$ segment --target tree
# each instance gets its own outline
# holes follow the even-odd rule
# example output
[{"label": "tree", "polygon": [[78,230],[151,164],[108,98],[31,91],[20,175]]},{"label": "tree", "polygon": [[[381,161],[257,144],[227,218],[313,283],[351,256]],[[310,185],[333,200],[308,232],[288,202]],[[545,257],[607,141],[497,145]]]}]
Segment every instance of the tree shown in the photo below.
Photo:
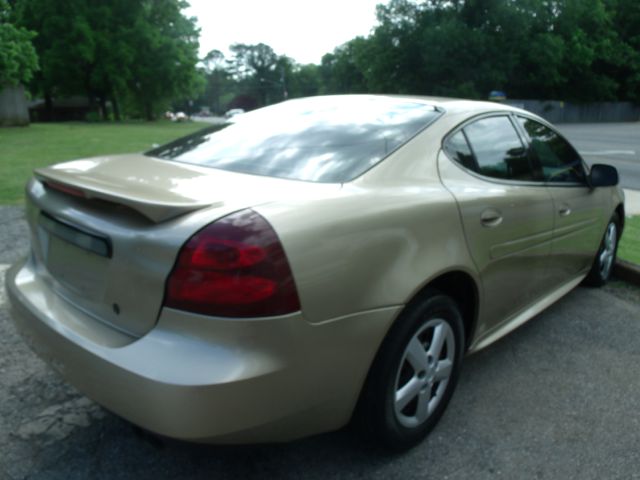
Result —
[{"label": "tree", "polygon": [[8,3],[4,0],[0,0],[0,87],[11,85],[16,85],[30,81],[34,73],[38,68],[38,61],[36,52],[31,42],[36,35],[32,32],[24,28],[16,26],[10,22],[10,11]]},{"label": "tree", "polygon": [[50,116],[53,96],[65,95],[83,92],[86,86],[88,76],[83,69],[91,59],[93,50],[93,36],[91,28],[86,19],[86,6],[82,0],[71,0],[59,3],[48,0],[21,0],[16,5],[16,21],[25,27],[39,33],[33,42],[40,60],[40,69],[30,86],[33,93],[44,96],[47,112]]},{"label": "tree", "polygon": [[316,95],[320,93],[322,82],[320,66],[312,64],[300,65],[291,58],[276,53],[270,46],[263,44],[250,45],[244,44],[234,44],[230,48],[233,54],[232,59],[226,59],[220,50],[212,50],[201,61],[206,78],[205,93],[198,99],[198,103],[211,106],[215,112],[222,113],[225,109],[238,108],[249,110],[290,98]]},{"label": "tree", "polygon": [[253,45],[237,43],[230,46],[233,57],[230,63],[231,70],[236,77],[240,79],[255,76],[262,78],[267,78],[275,71],[278,60],[278,56],[271,47],[265,44],[261,43]]},{"label": "tree", "polygon": [[326,54],[322,58],[320,71],[323,82],[322,92],[331,94],[336,93],[364,93],[370,91],[368,87],[361,59],[363,61],[374,60],[363,51],[365,46],[369,42],[362,37],[357,37],[338,47],[331,53]]},{"label": "tree", "polygon": [[554,23],[554,31],[563,39],[565,46],[563,58],[558,70],[565,80],[559,92],[567,100],[588,101],[615,100],[618,96],[619,82],[612,73],[622,61],[624,47],[613,27],[611,11],[607,9],[602,0],[564,0],[560,5]]},{"label": "tree", "polygon": [[321,84],[321,76],[320,67],[314,64],[300,65],[291,62],[285,72],[287,83],[288,97],[291,98],[312,96],[316,95],[320,92]]},{"label": "tree", "polygon": [[330,93],[345,92],[372,92],[407,93],[485,98],[491,89],[505,90],[511,96],[590,101],[617,99],[640,99],[640,3],[635,0],[428,0],[420,2],[411,0],[393,0],[377,7],[378,24],[370,36],[355,38],[325,56],[321,67],[323,90]]},{"label": "tree", "polygon": [[620,97],[625,98],[640,103],[640,3],[636,0],[612,0],[614,9],[614,13],[612,22],[619,36],[621,41],[626,47],[623,53],[621,51],[622,60],[621,64],[615,73],[619,81],[620,89]]},{"label": "tree", "polygon": [[121,100],[127,96],[128,90],[128,84],[133,74],[132,69],[135,59],[135,46],[132,42],[130,32],[140,13],[138,5],[127,0],[92,1],[92,8],[87,11],[87,19],[93,33],[93,48],[90,61],[85,66],[88,76],[85,89],[90,101],[97,101],[103,118],[108,118],[107,101],[111,102],[114,117],[118,122],[121,118]]},{"label": "tree", "polygon": [[228,64],[231,75],[244,92],[258,98],[262,107],[276,100],[282,100],[286,95],[285,72],[288,60],[276,54],[270,46],[262,43],[252,45],[236,43],[229,47],[233,55]]},{"label": "tree", "polygon": [[[0,125],[23,125],[28,124],[28,114],[23,90],[21,84],[29,81],[38,67],[37,55],[31,42],[35,34],[21,27],[17,27],[10,22],[10,11],[9,6],[4,0],[0,0],[0,100]],[[20,105],[18,111],[12,104]]]},{"label": "tree", "polygon": [[172,102],[191,99],[199,94],[204,86],[204,78],[196,67],[198,61],[198,30],[195,25],[195,18],[185,18],[180,11],[188,5],[181,0],[141,0],[139,13],[128,38],[136,48],[132,58],[131,73],[128,83],[131,103],[141,109],[146,119],[151,120]]},{"label": "tree", "polygon": [[205,87],[204,92],[199,101],[200,104],[204,103],[214,111],[219,114],[223,113],[224,109],[221,99],[225,93],[230,93],[232,88],[231,74],[227,69],[227,64],[223,53],[218,50],[211,50],[205,57],[202,62],[204,67],[205,81]]},{"label": "tree", "polygon": [[85,94],[90,103],[99,105],[103,118],[107,117],[107,101],[111,103],[116,118],[120,117],[120,106],[123,102],[131,114],[138,112],[150,119],[174,100],[183,100],[195,95],[204,84],[196,66],[198,59],[198,32],[193,18],[186,18],[181,14],[187,3],[181,0],[69,0],[62,2],[51,0],[17,0],[16,16],[20,24],[39,33],[34,43],[41,59],[42,72],[33,79],[32,88],[43,95],[48,105],[55,95]]}]

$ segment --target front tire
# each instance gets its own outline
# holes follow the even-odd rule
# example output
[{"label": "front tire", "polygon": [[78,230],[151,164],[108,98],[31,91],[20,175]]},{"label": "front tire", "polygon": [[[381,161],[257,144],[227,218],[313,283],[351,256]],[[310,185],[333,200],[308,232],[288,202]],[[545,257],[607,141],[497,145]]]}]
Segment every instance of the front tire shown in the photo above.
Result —
[{"label": "front tire", "polygon": [[620,221],[618,215],[614,214],[607,225],[604,235],[590,271],[586,277],[583,283],[588,286],[599,287],[605,285],[610,278],[616,260],[620,229]]},{"label": "front tire", "polygon": [[364,389],[359,408],[360,419],[364,428],[383,447],[398,451],[405,450],[414,446],[424,439],[437,423],[444,412],[456,385],[464,351],[464,330],[462,316],[456,303],[449,297],[431,289],[419,300],[409,305],[385,339],[371,369]]}]

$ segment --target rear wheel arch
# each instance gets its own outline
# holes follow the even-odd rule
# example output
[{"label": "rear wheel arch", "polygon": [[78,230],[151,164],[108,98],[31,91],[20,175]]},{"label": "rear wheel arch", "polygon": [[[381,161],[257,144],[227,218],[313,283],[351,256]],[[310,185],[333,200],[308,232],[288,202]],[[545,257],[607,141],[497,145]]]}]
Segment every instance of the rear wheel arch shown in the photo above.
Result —
[{"label": "rear wheel arch", "polygon": [[374,356],[362,386],[355,410],[356,415],[361,409],[362,398],[369,380],[371,370],[377,359],[383,344],[405,312],[411,309],[413,305],[422,301],[435,293],[443,294],[449,297],[455,302],[462,313],[465,343],[465,351],[470,346],[476,326],[479,308],[479,293],[477,281],[468,273],[462,270],[453,270],[442,273],[424,283],[405,304],[404,308],[399,312],[387,333],[383,338],[378,350]]},{"label": "rear wheel arch", "polygon": [[460,309],[463,317],[466,348],[470,346],[476,326],[479,308],[479,291],[477,281],[468,273],[461,270],[453,270],[441,274],[425,283],[413,296],[407,303],[407,306],[422,299],[431,292],[435,290],[452,298]]},{"label": "rear wheel arch", "polygon": [[[460,271],[449,271],[425,283],[412,297],[401,311],[385,336],[371,364],[354,410],[354,422],[367,437],[394,450],[403,450],[416,444],[435,426],[443,413],[455,388],[461,363],[474,327],[477,307],[477,286],[470,274]],[[432,381],[429,371],[448,359],[436,360],[435,365],[431,358],[441,358],[440,353],[428,358],[423,371],[419,372],[413,360],[408,362],[414,367],[413,376],[398,391],[398,383],[404,374],[406,363],[399,354],[404,348],[405,354],[413,340],[406,343],[411,335],[419,335],[428,328],[441,328],[430,326],[434,322],[439,322],[449,333],[451,342],[441,354],[451,355],[448,377],[441,384],[436,373]],[[415,408],[416,412],[398,412],[398,393],[414,382],[416,378],[429,383],[427,392],[432,392],[431,388],[437,388],[435,397],[431,397],[428,416],[424,419],[419,419],[424,388],[410,403],[406,403],[406,408]],[[405,424],[399,419],[404,413],[411,422],[415,417],[421,422],[413,424]],[[413,354],[414,359],[421,356]],[[401,358],[400,364],[395,363]]]}]

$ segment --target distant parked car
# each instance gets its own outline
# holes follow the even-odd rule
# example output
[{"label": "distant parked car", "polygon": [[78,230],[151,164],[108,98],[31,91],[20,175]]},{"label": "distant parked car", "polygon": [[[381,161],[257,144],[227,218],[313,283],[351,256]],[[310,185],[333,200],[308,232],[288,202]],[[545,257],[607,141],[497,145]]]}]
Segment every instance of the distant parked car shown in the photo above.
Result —
[{"label": "distant parked car", "polygon": [[234,109],[229,110],[225,113],[225,117],[229,119],[234,117],[245,113],[245,110],[240,108],[236,108]]},{"label": "distant parked car", "polygon": [[182,112],[177,112],[174,116],[173,120],[177,122],[184,122],[189,120],[189,116],[186,113]]},{"label": "distant parked car", "polygon": [[27,188],[27,213],[32,245],[29,257],[9,269],[6,283],[17,327],[33,347],[73,385],[110,410],[151,431],[178,438],[222,443],[284,441],[342,427],[355,415],[370,435],[392,449],[404,449],[420,441],[441,417],[454,390],[464,354],[481,349],[521,325],[582,282],[600,286],[609,279],[624,221],[623,195],[615,168],[596,164],[589,169],[574,148],[548,122],[525,111],[494,103],[412,97],[335,96],[293,100],[242,115],[242,121],[217,125],[142,154],[89,158],[37,169]]}]

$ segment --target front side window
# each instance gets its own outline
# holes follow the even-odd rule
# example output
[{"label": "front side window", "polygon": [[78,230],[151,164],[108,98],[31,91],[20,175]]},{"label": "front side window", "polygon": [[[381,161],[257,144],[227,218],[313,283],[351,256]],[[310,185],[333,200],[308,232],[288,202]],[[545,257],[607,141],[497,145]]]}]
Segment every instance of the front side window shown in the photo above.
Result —
[{"label": "front side window", "polygon": [[495,116],[481,119],[468,125],[463,128],[476,160],[478,173],[489,177],[508,180],[527,181],[535,180],[526,150],[508,116]]},{"label": "front side window", "polygon": [[211,128],[147,152],[150,156],[242,173],[317,182],[345,182],[353,179],[371,168],[438,118],[441,114],[433,106],[417,101],[394,98],[361,95],[345,97],[316,97],[289,101],[234,117],[233,123]]},{"label": "front side window", "polygon": [[581,158],[572,146],[554,131],[539,122],[523,117],[517,117],[520,124],[525,130],[531,139],[531,149],[536,161],[541,169],[544,180],[548,182],[575,183],[585,183],[585,174]]}]

